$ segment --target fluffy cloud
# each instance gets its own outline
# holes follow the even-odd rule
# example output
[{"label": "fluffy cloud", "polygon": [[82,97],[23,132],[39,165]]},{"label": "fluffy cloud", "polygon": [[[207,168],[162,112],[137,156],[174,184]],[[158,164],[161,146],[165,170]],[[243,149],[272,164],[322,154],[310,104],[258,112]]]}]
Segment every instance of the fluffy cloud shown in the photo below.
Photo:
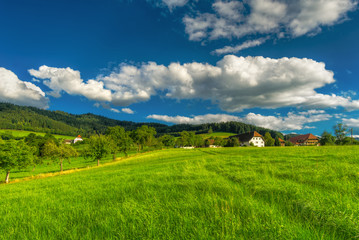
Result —
[{"label": "fluffy cloud", "polygon": [[129,114],[134,114],[134,111],[129,108],[122,108],[122,112]]},{"label": "fluffy cloud", "polygon": [[199,124],[208,123],[221,122],[236,121],[240,121],[240,118],[232,115],[222,114],[210,114],[197,116],[190,118],[191,117],[177,116],[173,117],[165,115],[159,115],[153,114],[155,115],[150,115],[146,117],[149,119],[153,119],[166,122],[178,124]]},{"label": "fluffy cloud", "polygon": [[0,67],[0,86],[1,84],[0,93],[0,101],[13,103],[15,104],[29,106],[33,106],[41,108],[48,108],[48,99],[43,91],[37,86],[30,82],[26,82],[22,81],[11,71]]},{"label": "fluffy cloud", "polygon": [[287,58],[275,59],[260,57],[238,57],[231,55],[227,55],[215,65],[194,62],[182,64],[172,62],[169,66],[159,65],[153,62],[145,63],[139,66],[121,65],[119,69],[106,76],[101,75],[94,80],[83,81],[80,76],[80,72],[67,68],[54,68],[43,66],[36,70],[29,70],[30,74],[39,79],[44,79],[43,83],[53,90],[52,95],[60,96],[63,91],[73,95],[81,95],[96,101],[110,103],[116,106],[127,106],[134,103],[147,101],[153,96],[157,95],[173,99],[199,99],[210,100],[224,110],[230,112],[237,112],[255,107],[266,108],[277,108],[290,106],[313,109],[318,108],[335,108],[340,106],[350,110],[359,109],[359,101],[347,97],[317,93],[316,89],[335,82],[333,72],[326,70],[324,64],[310,59]]},{"label": "fluffy cloud", "polygon": [[121,66],[120,71],[112,73],[108,76],[100,77],[107,88],[113,90],[112,103],[123,106],[142,101],[148,101],[152,95],[164,94],[167,98],[180,99],[207,99],[217,104],[225,111],[234,112],[256,107],[267,108],[276,108],[290,106],[294,106],[306,108],[333,108],[341,106],[350,110],[359,109],[359,101],[353,101],[349,98],[334,95],[317,94],[316,89],[335,82],[332,72],[325,69],[325,65],[310,59],[286,58],[274,59],[259,57],[238,57],[231,55],[227,55],[214,66],[195,62],[186,64],[172,63],[168,67],[151,62],[138,67],[126,65]]},{"label": "fluffy cloud", "polygon": [[121,112],[129,114],[134,114],[134,111],[129,108],[123,108],[120,110],[119,110],[115,108],[110,108],[112,107],[107,108],[106,105],[103,105],[104,108],[108,109],[113,112],[117,113],[121,113]]},{"label": "fluffy cloud", "polygon": [[348,126],[348,127],[352,127],[359,128],[359,119],[349,118],[350,119],[345,118],[343,119],[342,119],[344,124]]},{"label": "fluffy cloud", "polygon": [[31,75],[39,79],[47,79],[43,83],[47,86],[53,91],[49,94],[55,97],[60,97],[63,91],[71,95],[79,95],[84,96],[90,100],[103,101],[111,101],[111,91],[104,88],[103,82],[95,80],[88,80],[86,83],[81,79],[79,71],[72,70],[71,68],[57,68],[45,66],[41,66],[38,70],[30,69],[29,72]]},{"label": "fluffy cloud", "polygon": [[129,114],[134,114],[134,111],[132,109],[128,108],[122,108],[121,110],[111,107],[111,104],[103,102],[99,103],[100,102],[97,102],[93,105],[98,108],[100,107],[104,107],[103,108],[111,111],[117,113],[121,113],[121,112]]},{"label": "fluffy cloud", "polygon": [[243,117],[239,117],[231,115],[223,114],[213,114],[201,115],[192,117],[176,116],[175,117],[164,115],[150,115],[146,118],[172,123],[179,124],[197,124],[221,122],[236,121],[254,125],[266,128],[280,131],[297,130],[315,128],[311,126],[306,126],[306,124],[311,123],[325,121],[330,119],[332,117],[324,112],[307,111],[296,114],[292,112],[288,113],[286,117],[276,116],[265,116],[260,114],[250,113]]},{"label": "fluffy cloud", "polygon": [[357,0],[336,0],[316,1],[300,0],[296,1],[276,0],[252,0],[240,2],[241,1],[227,1],[217,0],[212,5],[213,13],[202,13],[198,12],[195,16],[186,15],[183,19],[185,26],[185,32],[189,35],[189,39],[194,41],[211,40],[223,38],[231,39],[232,38],[240,38],[244,36],[260,34],[269,35],[276,35],[280,37],[287,36],[296,37],[308,34],[314,34],[320,31],[322,26],[329,26],[337,23],[346,18],[347,12],[355,9],[357,5]]},{"label": "fluffy cloud", "polygon": [[316,113],[308,111],[309,112],[304,112],[297,114],[290,112],[286,117],[276,116],[264,116],[260,114],[250,113],[242,119],[243,122],[279,131],[298,130],[311,128],[315,127],[305,126],[305,124],[324,121],[331,119],[330,115],[324,112],[320,113]]},{"label": "fluffy cloud", "polygon": [[117,113],[120,113],[121,111],[117,109],[113,108],[110,108],[110,111]]},{"label": "fluffy cloud", "polygon": [[259,39],[247,41],[239,45],[233,47],[231,46],[227,46],[223,48],[217,49],[211,53],[219,55],[230,53],[236,53],[244,49],[245,49],[260,45],[265,42],[268,38],[262,38],[260,39]]}]

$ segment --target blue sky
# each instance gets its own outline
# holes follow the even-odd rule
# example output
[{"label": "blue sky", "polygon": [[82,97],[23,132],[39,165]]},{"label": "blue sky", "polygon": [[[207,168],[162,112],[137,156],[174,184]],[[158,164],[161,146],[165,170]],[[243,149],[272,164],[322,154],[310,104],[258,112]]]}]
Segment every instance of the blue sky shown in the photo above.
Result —
[{"label": "blue sky", "polygon": [[240,121],[281,131],[285,133],[311,133],[319,135],[325,130],[331,131],[333,125],[341,121],[354,129],[354,133],[359,135],[359,96],[358,92],[359,58],[359,15],[357,0],[300,0],[296,1],[278,0],[255,0],[241,1],[223,0],[209,1],[187,0],[140,0],[136,1],[112,0],[45,1],[5,0],[0,3],[1,36],[0,41],[0,100],[22,105],[29,105],[52,110],[60,110],[77,114],[90,112],[116,119],[140,122],[157,122],[169,124],[182,123],[198,124],[207,122]]}]

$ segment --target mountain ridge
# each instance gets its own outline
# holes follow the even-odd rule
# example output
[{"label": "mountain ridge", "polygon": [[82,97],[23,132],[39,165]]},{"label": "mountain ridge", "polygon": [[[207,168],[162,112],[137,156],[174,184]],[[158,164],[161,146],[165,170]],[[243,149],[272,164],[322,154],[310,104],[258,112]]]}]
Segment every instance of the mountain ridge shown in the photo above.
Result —
[{"label": "mountain ridge", "polygon": [[194,131],[197,133],[206,133],[211,129],[216,132],[244,133],[245,132],[256,131],[263,135],[268,131],[274,138],[275,136],[284,137],[281,133],[277,131],[239,122],[206,123],[197,125],[185,124],[180,124],[169,126],[165,124],[149,122],[138,122],[118,120],[109,118],[91,113],[79,114],[73,114],[57,110],[54,111],[41,109],[35,107],[21,106],[8,103],[0,102],[0,128],[3,129],[29,130],[30,131],[52,133],[52,134],[75,135],[89,136],[95,134],[101,134],[105,132],[108,127],[121,126],[128,130],[133,130],[144,124],[155,128],[159,135],[168,133],[175,135],[182,131]]}]

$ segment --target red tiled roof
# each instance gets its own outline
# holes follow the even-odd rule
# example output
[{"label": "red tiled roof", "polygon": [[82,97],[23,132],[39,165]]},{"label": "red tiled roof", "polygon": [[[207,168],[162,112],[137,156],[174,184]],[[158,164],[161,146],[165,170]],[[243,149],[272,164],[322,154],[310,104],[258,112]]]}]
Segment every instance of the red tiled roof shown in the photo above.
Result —
[{"label": "red tiled roof", "polygon": [[81,138],[80,134],[79,136],[78,134],[77,138]]},{"label": "red tiled roof", "polygon": [[262,135],[255,131],[253,133],[253,137],[262,137]]},{"label": "red tiled roof", "polygon": [[278,138],[281,143],[284,143],[286,141],[282,140],[284,139]]},{"label": "red tiled roof", "polygon": [[303,142],[310,139],[318,140],[318,138],[312,134],[310,132],[309,134],[301,135],[296,136],[289,139],[289,141],[293,143],[294,144],[296,144],[298,142]]}]

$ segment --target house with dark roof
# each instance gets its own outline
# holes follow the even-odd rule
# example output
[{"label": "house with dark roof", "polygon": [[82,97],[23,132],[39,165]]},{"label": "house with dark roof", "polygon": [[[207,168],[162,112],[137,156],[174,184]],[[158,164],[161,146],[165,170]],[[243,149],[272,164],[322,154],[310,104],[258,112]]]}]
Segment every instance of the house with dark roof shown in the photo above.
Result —
[{"label": "house with dark roof", "polygon": [[293,143],[293,145],[298,146],[312,146],[319,145],[319,139],[315,136],[313,134],[309,133],[310,134],[300,135],[296,136],[289,139],[289,141]]},{"label": "house with dark roof", "polygon": [[255,131],[251,132],[250,132],[242,134],[231,136],[228,138],[237,138],[242,146],[249,146],[252,144],[255,146],[260,147],[264,147],[265,145],[264,140],[262,135]]}]

